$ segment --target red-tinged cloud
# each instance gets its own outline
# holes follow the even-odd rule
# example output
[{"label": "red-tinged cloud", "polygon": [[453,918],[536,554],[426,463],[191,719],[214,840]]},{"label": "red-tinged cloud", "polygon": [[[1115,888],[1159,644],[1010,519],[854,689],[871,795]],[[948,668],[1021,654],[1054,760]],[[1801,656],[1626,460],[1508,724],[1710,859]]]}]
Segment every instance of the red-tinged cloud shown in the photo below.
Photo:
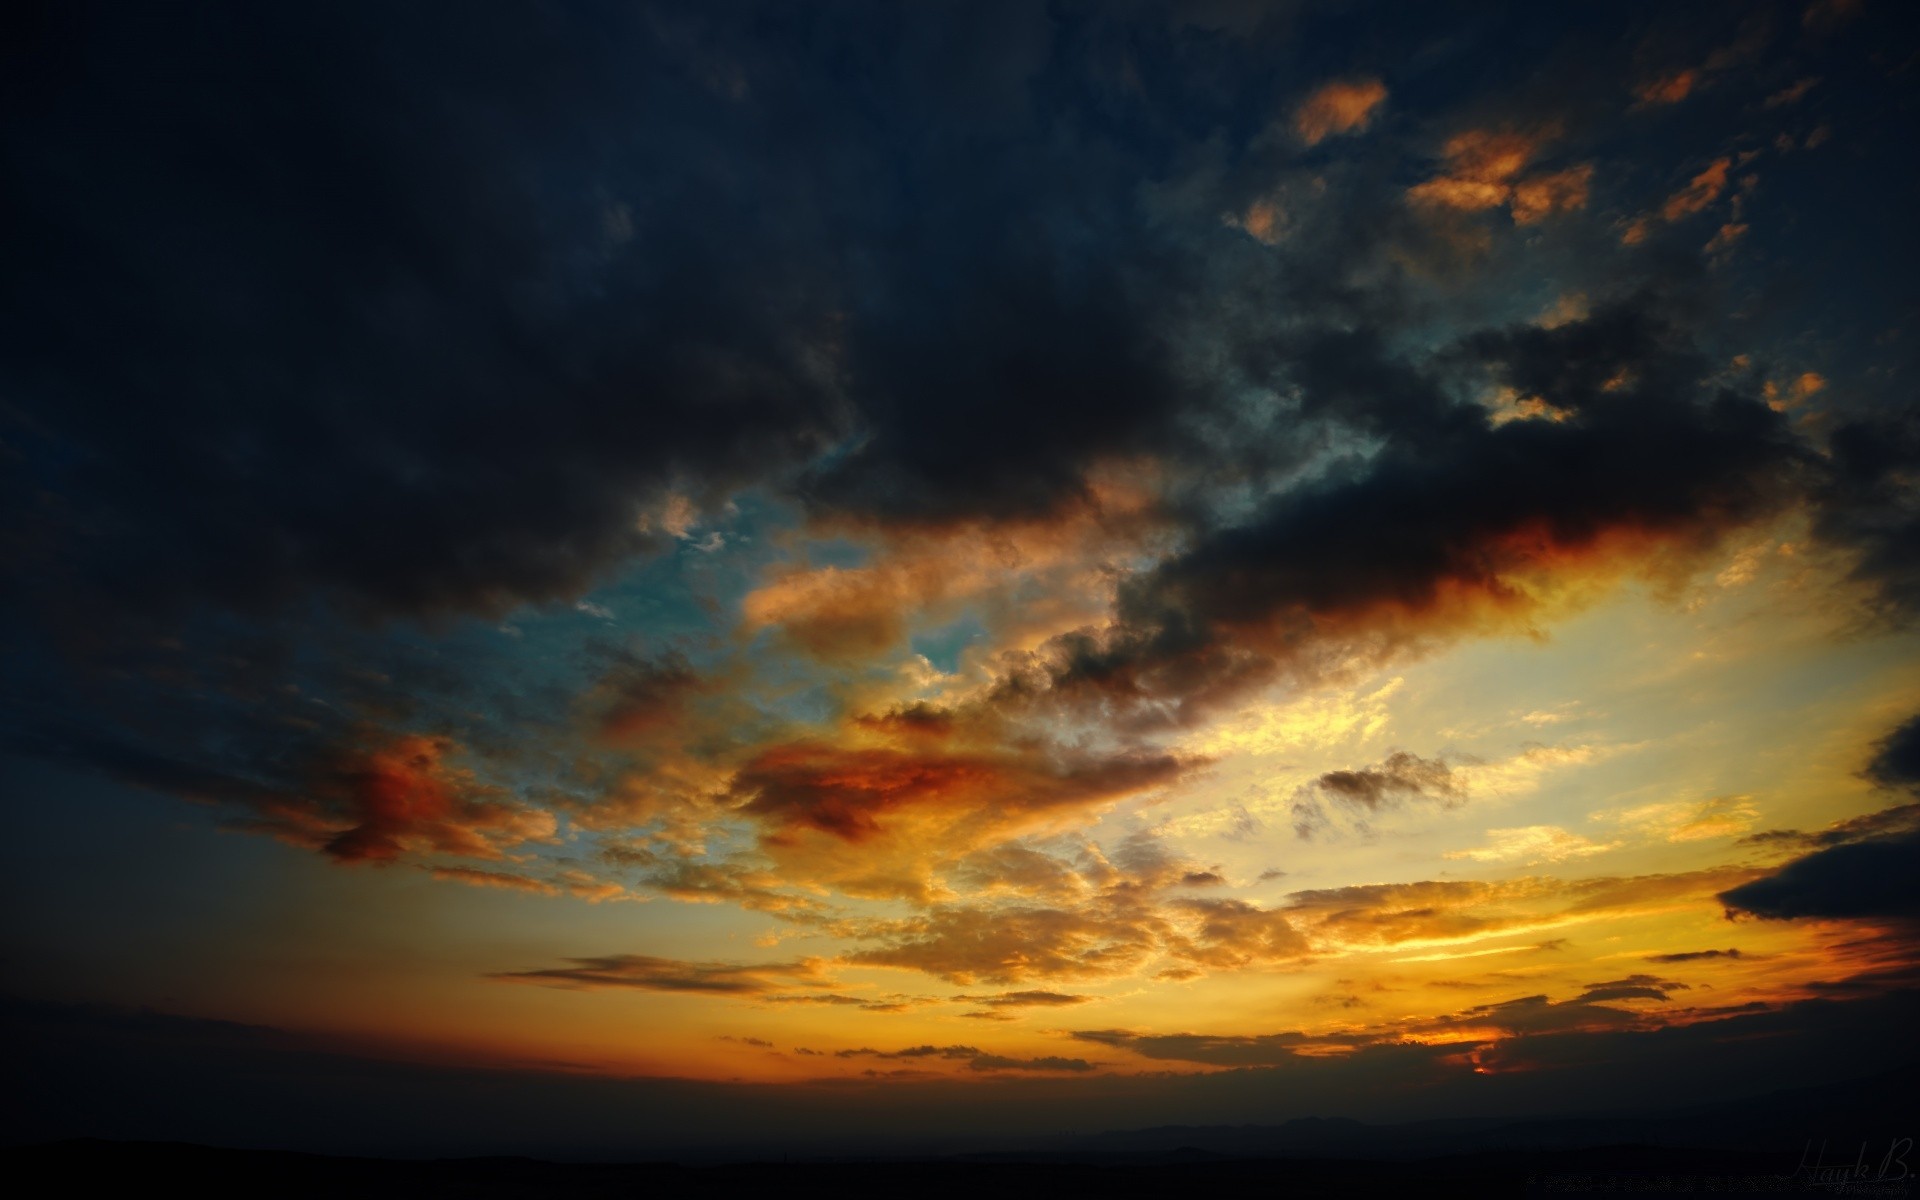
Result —
[{"label": "red-tinged cloud", "polygon": [[460,748],[448,738],[404,734],[367,749],[337,749],[308,772],[298,791],[252,798],[251,815],[232,822],[318,849],[341,862],[387,862],[409,857],[445,856],[497,860],[516,846],[552,839],[557,825],[552,813],[512,802],[455,761]]},{"label": "red-tinged cloud", "polygon": [[1172,781],[1184,767],[1171,756],[1133,756],[1102,759],[1022,753],[947,753],[878,747],[844,747],[821,742],[800,742],[770,747],[755,755],[734,777],[730,790],[741,811],[761,819],[777,832],[809,827],[854,843],[874,837],[892,820],[921,813],[988,817],[998,826],[1017,826],[1023,817],[1101,804]]}]

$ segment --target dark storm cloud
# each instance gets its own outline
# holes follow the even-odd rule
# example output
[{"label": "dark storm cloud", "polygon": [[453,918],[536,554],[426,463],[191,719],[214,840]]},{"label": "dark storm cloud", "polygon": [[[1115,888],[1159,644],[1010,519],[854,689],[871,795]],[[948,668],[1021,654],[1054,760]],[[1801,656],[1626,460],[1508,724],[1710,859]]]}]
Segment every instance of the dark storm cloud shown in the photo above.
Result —
[{"label": "dark storm cloud", "polygon": [[1920,791],[1920,714],[1916,714],[1890,733],[1876,745],[1876,754],[1867,767],[1867,777],[1884,787]]},{"label": "dark storm cloud", "polygon": [[[1538,387],[1558,418],[1495,421],[1479,406],[1446,402],[1440,374],[1404,367],[1378,368],[1358,350],[1338,366],[1373,408],[1390,412],[1380,427],[1386,443],[1368,464],[1276,496],[1247,522],[1207,531],[1187,549],[1122,584],[1116,631],[1059,637],[1001,690],[1003,703],[1057,700],[1115,707],[1151,721],[1181,718],[1287,670],[1310,672],[1360,651],[1391,649],[1533,614],[1529,579],[1629,568],[1640,555],[1662,548],[1683,554],[1710,548],[1725,534],[1778,512],[1793,496],[1807,456],[1783,418],[1753,396],[1724,389],[1661,299],[1644,295],[1553,330],[1513,329],[1470,337],[1458,354],[1476,369]],[[1557,372],[1544,365],[1557,357],[1581,363]]]},{"label": "dark storm cloud", "polygon": [[[1085,493],[1087,469],[1113,456],[1216,460],[1248,417],[1236,392],[1283,372],[1306,391],[1304,414],[1407,430],[1453,424],[1427,380],[1391,359],[1380,327],[1281,330],[1261,305],[1345,295],[1341,321],[1380,307],[1309,250],[1293,251],[1286,273],[1172,185],[1211,172],[1231,198],[1276,166],[1246,112],[1271,121],[1302,89],[1274,92],[1270,55],[1295,52],[1278,27],[1244,43],[1157,18],[1123,27],[1100,15],[1014,4],[990,10],[739,9],[713,14],[595,4],[556,9],[487,4],[451,27],[369,4],[157,17],[62,6],[29,23],[10,78],[8,228],[16,254],[0,304],[10,443],[26,458],[9,482],[22,522],[6,553],[47,590],[145,610],[205,598],[255,611],[322,595],[371,615],[493,611],[570,596],[672,531],[647,508],[672,486],[711,501],[738,484],[806,471],[801,491],[825,509],[916,521],[1043,512]],[[1380,229],[1385,192],[1345,207],[1336,248]],[[1195,138],[1217,126],[1246,149],[1247,163],[1208,163]],[[1271,435],[1234,453],[1246,461],[1294,455]],[[1236,98],[1213,76],[1263,66]]]},{"label": "dark storm cloud", "polygon": [[1825,918],[1920,918],[1920,832],[1832,846],[1796,860],[1772,875],[1719,894],[1730,914],[1746,914],[1769,919]]},{"label": "dark storm cloud", "polygon": [[[1778,413],[1712,379],[1703,354],[1726,307],[1694,259],[1657,244],[1580,275],[1595,312],[1551,330],[1513,322],[1514,255],[1558,263],[1605,203],[1647,212],[1671,186],[1580,172],[1631,79],[1702,62],[1738,37],[1733,7],[1646,26],[1608,12],[1517,11],[1494,22],[1438,7],[1384,21],[1306,6],[1219,20],[1090,6],[477,6],[454,21],[349,3],[163,16],[72,4],[35,10],[5,50],[8,272],[0,283],[0,568],[21,585],[0,594],[11,745],[251,809],[308,791],[308,764],[350,762],[400,724],[492,754],[569,704],[516,685],[487,689],[476,652],[436,683],[312,687],[298,645],[369,646],[332,628],[343,614],[377,630],[565,600],[680,537],[739,489],[761,486],[826,528],[1043,517],[1098,500],[1090,475],[1119,461],[1135,467],[1180,552],[1128,568],[1113,630],[1061,637],[1014,671],[1001,703],[1078,705],[1125,728],[1188,719],[1253,685],[1527,616],[1526,577],[1604,568],[1609,554],[1697,549],[1788,502],[1814,454]],[[1157,759],[1032,763],[1024,752],[887,760],[769,744],[733,794],[769,825],[868,837],[880,813],[939,803],[982,761],[1031,806],[1099,801],[1175,775]],[[1817,472],[1822,531],[1898,602],[1911,527],[1911,424],[1864,415],[1839,428]],[[589,699],[599,735],[638,762],[670,744],[716,758],[768,733],[726,687],[656,649],[610,669]],[[1519,124],[1538,130],[1540,165],[1582,180],[1508,245],[1519,210],[1437,217],[1404,199],[1457,135]],[[216,680],[222,621],[271,644],[256,672],[280,691],[251,704]],[[1336,79],[1372,98],[1342,137],[1309,136],[1295,118]],[[1475,401],[1496,386],[1539,402],[1536,416],[1498,424]],[[92,690],[56,680],[47,633],[96,669]],[[1746,82],[1726,59],[1713,87],[1769,96],[1808,71]],[[318,805],[335,836],[366,806],[342,792]],[[333,852],[400,846],[377,817]],[[1705,151],[1650,142],[1662,172]],[[123,663],[170,642],[185,664]]]},{"label": "dark storm cloud", "polygon": [[572,595],[676,530],[648,507],[677,487],[699,502],[813,465],[803,491],[824,507],[900,520],[1042,512],[1084,492],[1083,470],[1106,457],[1196,448],[1194,419],[1225,404],[1221,381],[1183,366],[1178,338],[1219,283],[1207,264],[1244,240],[1208,219],[1197,238],[1147,204],[1139,185],[1171,171],[1192,117],[1224,117],[1173,44],[1202,34],[1143,22],[1134,91],[1084,62],[1111,29],[1036,6],[941,10],[481,6],[454,25],[355,3],[296,9],[209,11],[176,19],[63,6],[28,22],[9,71],[7,228],[15,254],[0,300],[11,498],[22,522],[5,549],[53,609],[76,595],[103,607],[166,611],[202,598],[256,612],[324,596],[365,615],[495,612]]},{"label": "dark storm cloud", "polygon": [[[775,221],[760,200],[786,171],[777,131],[702,80],[666,30],[608,7],[562,10],[483,6],[453,25],[399,18],[376,5],[170,14],[50,10],[19,53],[33,65],[8,106],[8,232],[16,257],[3,296],[5,377],[19,422],[8,438],[28,451],[26,567],[141,608],[199,595],[251,609],[328,593],[371,613],[491,611],[576,593],[608,565],[646,545],[642,502],[680,476],[699,488],[817,450],[837,422],[833,389],[820,360],[820,259],[808,253],[804,197],[792,195]],[[719,158],[696,149],[706,139],[735,151]]]},{"label": "dark storm cloud", "polygon": [[[1719,894],[1730,915],[1746,914],[1769,919],[1824,918],[1920,918],[1920,803],[1910,803],[1838,822],[1817,833],[1778,829],[1746,840],[1815,848],[1773,874]],[[1920,716],[1902,723],[1875,744],[1875,753],[1863,774],[1882,787],[1920,792]]]},{"label": "dark storm cloud", "polygon": [[1854,575],[1872,587],[1885,617],[1904,624],[1920,614],[1920,483],[1920,408],[1908,407],[1904,412],[1865,414],[1839,425],[1828,440],[1829,456],[1819,493],[1815,530],[1828,541],[1855,552]]}]

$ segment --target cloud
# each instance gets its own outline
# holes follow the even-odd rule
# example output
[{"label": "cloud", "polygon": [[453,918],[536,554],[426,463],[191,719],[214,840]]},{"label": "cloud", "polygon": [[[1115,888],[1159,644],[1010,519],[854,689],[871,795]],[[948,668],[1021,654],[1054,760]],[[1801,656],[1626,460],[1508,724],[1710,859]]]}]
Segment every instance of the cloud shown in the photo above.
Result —
[{"label": "cloud", "polygon": [[1772,109],[1796,104],[1821,82],[1819,76],[1808,76],[1798,80],[1768,97],[1764,103],[1765,108]]},{"label": "cloud", "polygon": [[1632,88],[1637,99],[1635,109],[1641,109],[1676,104],[1712,84],[1731,69],[1751,61],[1764,51],[1771,36],[1769,24],[1764,17],[1756,17],[1745,22],[1732,41],[1716,48],[1696,65],[1674,67],[1648,75]]},{"label": "cloud", "polygon": [[1907,403],[1889,410],[1851,415],[1833,428],[1815,497],[1815,531],[1822,540],[1851,553],[1853,576],[1871,588],[1880,614],[1891,624],[1908,624],[1920,613],[1920,530],[1920,407]]},{"label": "cloud", "polygon": [[988,995],[956,995],[956,1000],[987,1005],[994,1008],[1021,1007],[1059,1007],[1079,1005],[1094,1000],[1092,996],[1072,994],[1041,990],[1029,990]]},{"label": "cloud", "polygon": [[615,955],[570,959],[567,966],[491,974],[489,979],[581,990],[622,989],[745,997],[759,997],[794,985],[831,986],[822,961],[813,958],[784,963],[748,964],[693,962],[639,955]]},{"label": "cloud", "polygon": [[1439,759],[1424,759],[1403,751],[1395,751],[1376,767],[1328,772],[1315,780],[1315,786],[1330,799],[1375,813],[1384,806],[1414,799],[1434,799],[1448,805],[1460,802],[1465,791],[1447,763]]},{"label": "cloud", "polygon": [[1096,1066],[1083,1059],[1048,1056],[1021,1059],[989,1053],[969,1045],[943,1045],[925,1044],[892,1051],[882,1051],[867,1047],[835,1051],[836,1057],[845,1058],[869,1057],[885,1060],[924,1060],[965,1062],[969,1070],[979,1072],[1015,1071],[1020,1072],[1057,1072],[1076,1073],[1094,1070]]},{"label": "cloud", "polygon": [[551,840],[557,825],[551,813],[504,800],[453,760],[459,749],[449,738],[406,735],[364,751],[343,751],[341,756],[315,765],[300,793],[255,801],[253,814],[235,823],[314,847],[342,862],[386,862],[408,855],[437,854],[497,860],[510,848],[529,841]]},{"label": "cloud", "polygon": [[474,886],[524,891],[542,895],[557,895],[559,889],[552,884],[522,875],[510,873],[458,867],[435,867],[430,870],[434,878],[464,883]]},{"label": "cloud", "polygon": [[1686,990],[1689,985],[1642,974],[1637,974],[1620,979],[1591,984],[1576,1000],[1581,1003],[1591,1003],[1635,999],[1666,1001],[1673,990]]},{"label": "cloud", "polygon": [[1546,930],[1622,913],[1665,910],[1686,902],[1706,908],[1715,904],[1715,893],[1755,878],[1752,869],[1718,868],[1666,875],[1606,876],[1573,879],[1533,876],[1501,880],[1437,880],[1305,890],[1290,894],[1278,910],[1322,953],[1347,948],[1469,941],[1504,931]]},{"label": "cloud", "polygon": [[845,956],[849,963],[916,969],[964,986],[977,982],[1012,984],[1032,979],[1100,978],[1128,973],[1145,963],[1156,950],[1162,921],[1143,910],[1101,908],[1067,909],[1009,906],[992,908],[943,906],[925,915],[903,919],[872,931],[880,944],[852,951]]},{"label": "cloud", "polygon": [[888,1059],[934,1058],[952,1060],[964,1060],[976,1058],[983,1053],[980,1049],[967,1045],[936,1046],[929,1043],[892,1051],[882,1051],[867,1047],[843,1049],[835,1052],[835,1056],[841,1058],[870,1057]]},{"label": "cloud", "polygon": [[1743,914],[1774,920],[1827,919],[1920,918],[1920,834],[1912,832],[1831,846],[1792,861],[1774,874],[1719,894],[1730,915]]},{"label": "cloud", "polygon": [[1694,68],[1682,68],[1669,73],[1648,79],[1635,88],[1635,94],[1642,105],[1663,105],[1677,103],[1690,95],[1700,80],[1700,72]]},{"label": "cloud", "polygon": [[1309,145],[1315,145],[1331,136],[1364,131],[1388,96],[1386,86],[1377,78],[1363,77],[1349,80],[1336,80],[1321,86],[1300,103],[1294,112],[1293,127],[1300,139]]},{"label": "cloud", "polygon": [[1278,495],[1244,521],[1217,529],[1121,585],[1115,622],[1067,634],[1011,661],[993,700],[1011,709],[1080,706],[1159,725],[1185,723],[1282,675],[1307,678],[1468,634],[1518,628],[1588,602],[1623,574],[1687,563],[1733,532],[1779,512],[1792,497],[1804,460],[1781,416],[1756,400],[1704,386],[1708,367],[1647,302],[1609,307],[1551,330],[1528,326],[1476,335],[1460,349],[1488,373],[1527,393],[1541,395],[1570,419],[1498,423],[1444,401],[1435,378],[1346,340],[1321,366],[1321,403],[1370,405],[1390,437],[1366,469]]},{"label": "cloud", "polygon": [[[1730,916],[1747,915],[1768,919],[1920,919],[1920,803],[1910,803],[1837,822],[1816,834],[1780,829],[1743,840],[1756,844],[1786,844],[1814,848],[1774,873],[1719,894]],[[1876,742],[1864,776],[1881,786],[1920,793],[1920,716],[1905,721]]]},{"label": "cloud", "polygon": [[1654,1029],[1666,1022],[1662,1017],[1612,1006],[1639,1001],[1667,1002],[1669,991],[1684,989],[1686,985],[1641,974],[1591,985],[1577,996],[1559,1002],[1539,994],[1478,1006],[1433,1017],[1402,1020],[1374,1030],[1313,1033],[1296,1030],[1263,1034],[1225,1035],[1136,1033],[1125,1029],[1073,1031],[1075,1039],[1127,1050],[1146,1058],[1236,1068],[1278,1066],[1335,1055],[1345,1056],[1372,1047],[1420,1044],[1482,1044],[1483,1049],[1507,1039]]},{"label": "cloud", "polygon": [[1697,951],[1679,952],[1648,956],[1644,961],[1660,964],[1672,964],[1723,958],[1738,959],[1742,957],[1742,952],[1736,948]]},{"label": "cloud", "polygon": [[1723,157],[1717,159],[1692,178],[1687,186],[1669,197],[1661,209],[1661,215],[1667,222],[1674,222],[1703,211],[1715,201],[1726,188],[1732,163],[1730,158]]},{"label": "cloud", "polygon": [[1530,865],[1546,862],[1556,862],[1603,853],[1618,848],[1621,842],[1599,843],[1556,826],[1539,825],[1486,830],[1487,844],[1481,847],[1447,852],[1446,858],[1491,862],[1510,862]]},{"label": "cloud", "polygon": [[1651,235],[1657,223],[1672,224],[1704,211],[1716,201],[1726,189],[1734,163],[1730,157],[1721,157],[1712,162],[1690,180],[1688,184],[1668,197],[1656,212],[1643,215],[1630,224],[1622,235],[1622,241],[1629,245],[1639,244]]},{"label": "cloud", "polygon": [[[1292,1060],[1301,1046],[1313,1044],[1315,1040],[1299,1032],[1253,1035],[1142,1034],[1123,1030],[1085,1030],[1072,1032],[1075,1039],[1128,1050],[1150,1059],[1235,1067],[1271,1065]],[[1344,1039],[1335,1037],[1328,1040],[1338,1043]]]},{"label": "cloud", "polygon": [[969,1069],[982,1072],[1006,1071],[1082,1073],[1096,1069],[1095,1065],[1084,1059],[1055,1056],[1044,1056],[1022,1059],[993,1055],[981,1055],[968,1062]]},{"label": "cloud", "polygon": [[1304,957],[1310,952],[1308,943],[1281,912],[1266,910],[1248,902],[1234,899],[1181,899],[1168,902],[1171,911],[1197,918],[1197,923],[1172,935],[1170,948],[1175,955],[1202,966],[1214,968],[1237,968]]},{"label": "cloud", "polygon": [[730,790],[740,810],[765,820],[777,829],[812,828],[854,843],[875,836],[890,818],[923,810],[994,815],[998,824],[1013,825],[1023,815],[1101,804],[1172,781],[1184,765],[1170,756],[1124,756],[1103,760],[1004,753],[977,754],[848,747],[819,743],[791,743],[761,750],[734,775]]},{"label": "cloud", "polygon": [[1594,168],[1591,164],[1575,164],[1556,170],[1526,171],[1527,167],[1542,153],[1553,137],[1548,130],[1476,129],[1457,134],[1444,145],[1442,172],[1408,190],[1407,196],[1416,206],[1467,211],[1508,207],[1516,225],[1534,224],[1550,215],[1584,209],[1589,196]]},{"label": "cloud", "polygon": [[1867,767],[1867,777],[1882,787],[1904,789],[1920,793],[1920,714],[1905,721],[1876,744],[1874,757]]},{"label": "cloud", "polygon": [[1728,795],[1695,802],[1686,801],[1658,802],[1594,814],[1595,818],[1610,821],[1643,838],[1668,842],[1684,842],[1742,834],[1753,827],[1760,815],[1750,796]]}]

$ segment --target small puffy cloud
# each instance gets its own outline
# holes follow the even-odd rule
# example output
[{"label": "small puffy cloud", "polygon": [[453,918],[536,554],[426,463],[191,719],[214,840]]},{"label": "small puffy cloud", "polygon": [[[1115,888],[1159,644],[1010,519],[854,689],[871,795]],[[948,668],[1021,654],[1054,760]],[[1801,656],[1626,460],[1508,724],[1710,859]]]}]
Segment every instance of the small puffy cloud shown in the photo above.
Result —
[{"label": "small puffy cloud", "polygon": [[1295,109],[1292,126],[1300,139],[1309,145],[1315,145],[1331,136],[1360,132],[1367,128],[1379,108],[1387,100],[1388,90],[1379,78],[1363,77],[1330,82],[1315,90]]},{"label": "small puffy cloud", "polygon": [[1720,157],[1692,178],[1686,186],[1670,196],[1661,209],[1661,216],[1670,223],[1703,211],[1725,191],[1733,163],[1730,157]]},{"label": "small puffy cloud", "polygon": [[1689,96],[1700,81],[1700,71],[1695,68],[1683,68],[1663,74],[1654,76],[1637,85],[1634,90],[1637,99],[1642,106],[1667,105],[1677,103]]},{"label": "small puffy cloud", "polygon": [[1764,103],[1765,108],[1772,109],[1796,104],[1821,82],[1819,76],[1808,76],[1769,96]]},{"label": "small puffy cloud", "polygon": [[1528,171],[1529,167],[1546,148],[1551,135],[1538,131],[1479,129],[1457,134],[1444,145],[1441,172],[1408,190],[1407,198],[1419,207],[1470,211],[1507,207],[1515,224],[1530,225],[1551,215],[1584,208],[1589,198],[1594,170],[1592,164],[1576,164],[1556,170]]},{"label": "small puffy cloud", "polygon": [[1621,237],[1623,244],[1634,245],[1645,241],[1661,223],[1674,223],[1706,211],[1726,190],[1734,163],[1733,158],[1724,156],[1715,160],[1690,179],[1686,185],[1670,195],[1657,211],[1640,216],[1628,224]]},{"label": "small puffy cloud", "polygon": [[1579,164],[1559,171],[1529,175],[1515,183],[1509,197],[1511,213],[1516,224],[1525,225],[1537,222],[1552,214],[1584,209],[1588,201],[1594,167],[1590,164]]},{"label": "small puffy cloud", "polygon": [[1330,799],[1375,812],[1388,805],[1420,798],[1434,799],[1446,804],[1458,803],[1464,797],[1464,789],[1450,766],[1441,759],[1426,759],[1398,750],[1377,765],[1356,770],[1339,770],[1323,774],[1314,783]]}]

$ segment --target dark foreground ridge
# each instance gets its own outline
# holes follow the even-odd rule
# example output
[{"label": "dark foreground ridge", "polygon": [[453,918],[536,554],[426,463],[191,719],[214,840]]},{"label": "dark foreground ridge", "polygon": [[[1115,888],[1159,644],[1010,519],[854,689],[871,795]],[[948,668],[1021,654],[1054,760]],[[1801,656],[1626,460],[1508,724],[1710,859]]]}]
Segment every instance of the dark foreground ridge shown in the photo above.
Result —
[{"label": "dark foreground ridge", "polygon": [[1299,1120],[1276,1126],[1164,1127],[1065,1139],[1037,1139],[1023,1147],[969,1155],[725,1162],[557,1162],[528,1157],[398,1159],[223,1148],[177,1143],[73,1139],[7,1151],[12,1176],[43,1181],[42,1192],[113,1196],[179,1190],[194,1196],[518,1197],[660,1197],[829,1192],[844,1196],[1223,1195],[1233,1188],[1270,1196],[1501,1196],[1606,1194],[1756,1196],[1912,1196],[1915,1189],[1916,1067],[1904,1067],[1845,1084],[1781,1091],[1752,1099],[1647,1117],[1576,1117],[1518,1121],[1442,1120],[1380,1126],[1341,1120]]},{"label": "dark foreground ridge", "polygon": [[[80,1140],[15,1150],[8,1155],[15,1176],[43,1180],[44,1194],[131,1196],[176,1190],[198,1197],[568,1197],[702,1197],[783,1193],[918,1197],[1222,1195],[1225,1189],[1255,1189],[1251,1195],[1388,1197],[1616,1194],[1702,1194],[1729,1196],[1911,1195],[1910,1182],[1877,1180],[1879,1147],[1861,1184],[1843,1190],[1798,1165],[1799,1151],[1789,1154],[1620,1146],[1555,1151],[1489,1152],[1416,1160],[1234,1159],[1195,1149],[1141,1156],[1130,1162],[927,1160],[921,1161],[762,1163],[689,1166],[672,1163],[580,1164],[521,1158],[484,1158],[419,1161],[342,1157],[154,1143],[123,1143]],[[1852,1182],[1852,1151],[1834,1165]]]}]

